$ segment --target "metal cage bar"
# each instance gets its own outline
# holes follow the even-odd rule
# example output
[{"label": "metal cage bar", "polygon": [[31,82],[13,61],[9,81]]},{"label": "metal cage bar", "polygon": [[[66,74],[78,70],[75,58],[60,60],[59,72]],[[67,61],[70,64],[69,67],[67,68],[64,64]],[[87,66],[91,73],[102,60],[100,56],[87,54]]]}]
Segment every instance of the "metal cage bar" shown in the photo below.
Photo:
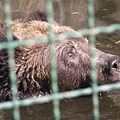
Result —
[{"label": "metal cage bar", "polygon": [[[89,35],[90,47],[90,54],[91,58],[90,59],[92,71],[91,69],[92,82],[94,83],[92,83],[93,93],[93,111],[95,120],[99,120],[99,106],[98,91],[98,82],[96,68],[96,63],[94,57],[95,59],[95,51],[96,53],[95,44],[95,39],[96,39],[94,35]],[[94,8],[93,3],[94,5],[94,0],[88,0],[88,24],[90,29],[94,28],[95,27],[94,12]]]},{"label": "metal cage bar", "polygon": [[[15,69],[15,62],[14,57],[15,51],[14,53],[14,48],[12,48],[9,44],[8,47],[8,54],[9,58],[10,74],[11,84],[12,82],[11,86],[12,94],[13,103],[14,103],[13,109],[14,107],[13,111],[14,119],[16,120],[20,120],[20,114],[19,110],[18,99],[17,100],[18,96],[18,92],[17,88],[16,75],[14,71]],[[4,9],[5,17],[5,21],[7,28],[6,32],[8,43],[8,44],[12,42],[13,41],[13,37],[10,30],[11,24],[10,26],[11,18],[11,13],[10,4],[10,0],[4,0]]]},{"label": "metal cage bar", "polygon": [[[53,17],[53,9],[52,0],[46,0],[46,5],[47,15],[47,19],[50,24],[49,27],[49,39],[48,37],[49,42],[48,40],[50,47],[50,61],[51,73],[50,71],[52,82],[52,86],[53,94],[54,94],[58,93],[58,89],[57,78],[56,66],[55,53],[55,47],[54,45],[55,37],[52,31],[52,26],[50,25],[54,22]],[[59,100],[57,99],[53,99],[53,108],[54,116],[55,120],[60,120],[60,113],[59,104]]]}]

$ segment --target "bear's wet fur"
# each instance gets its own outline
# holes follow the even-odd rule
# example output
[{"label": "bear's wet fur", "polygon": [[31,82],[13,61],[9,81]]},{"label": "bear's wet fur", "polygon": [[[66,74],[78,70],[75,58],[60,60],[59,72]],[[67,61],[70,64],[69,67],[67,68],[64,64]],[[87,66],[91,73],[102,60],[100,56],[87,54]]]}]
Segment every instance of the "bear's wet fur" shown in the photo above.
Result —
[{"label": "bear's wet fur", "polygon": [[[39,81],[36,75],[31,75],[30,74],[34,74],[34,72],[37,72],[29,68],[30,66],[31,68],[33,64],[28,65],[28,70],[27,67],[25,72],[25,65],[23,66],[21,65],[26,64],[26,63],[27,60],[24,61],[23,57],[25,54],[26,59],[28,59],[28,57],[32,58],[31,57],[32,52],[31,48],[34,49],[44,51],[45,47],[49,45],[47,44],[37,44],[39,45],[34,45],[32,46],[15,48],[15,55],[16,69],[15,71],[17,75],[18,91],[19,99],[26,98],[34,96],[42,95],[51,94],[50,81],[47,81],[51,78],[46,77],[47,74],[47,77],[49,73],[46,73],[46,75],[44,75],[41,74],[41,79],[40,83],[36,82]],[[40,22],[42,21],[46,21],[46,14],[40,11],[34,11],[36,12],[32,12],[28,18],[24,21],[19,20],[11,22],[12,26],[11,27],[12,34],[13,36],[13,40],[17,40],[22,41],[29,38],[33,37],[37,37],[46,36],[48,33],[48,23],[44,22]],[[1,50],[0,51],[0,101],[7,101],[12,99],[12,95],[10,85],[9,69],[8,58],[8,51],[5,49]],[[31,37],[29,35],[26,37],[21,38],[20,39],[21,35],[16,34],[19,33],[20,27],[17,26],[22,26],[21,29],[23,29],[23,27],[30,28],[30,24],[33,27],[37,26],[38,23],[41,26],[38,32],[39,32],[38,36],[35,34],[35,36],[31,36]],[[6,31],[6,26],[4,23],[0,23],[0,42],[7,42]],[[68,27],[61,26],[60,30],[58,26],[56,26],[57,30],[55,32],[58,34],[65,31],[74,31]],[[34,66],[35,68],[35,70],[38,68],[38,66]],[[21,61],[23,62],[22,64],[18,65]],[[49,66],[47,66],[46,69],[47,70]],[[29,72],[29,76],[28,74],[25,73],[28,72]],[[35,77],[35,80],[32,78]],[[17,28],[19,29],[17,32]],[[46,71],[44,70],[42,71],[44,72]],[[22,78],[20,78],[21,76],[22,74]],[[28,54],[30,55],[29,57],[28,55]],[[33,62],[33,60],[30,61]],[[41,80],[44,79],[44,81]],[[24,35],[25,37],[25,34]],[[45,35],[42,35],[43,34]],[[24,50],[24,53],[23,52]],[[26,51],[28,52],[25,52]],[[40,70],[40,67],[39,69]]]},{"label": "bear's wet fur", "polygon": [[[22,99],[44,95],[53,93],[52,92],[51,88],[50,67],[50,48],[48,43],[37,43],[32,45],[26,46],[21,46],[17,48],[15,48],[15,71],[17,79],[18,89],[18,99]],[[90,64],[89,45],[87,39],[81,36],[82,37],[76,38],[72,38],[70,37],[66,39],[56,41],[55,44],[55,55],[57,66],[58,83],[59,91],[68,91],[81,88],[81,87],[85,87],[90,86],[92,82],[90,73],[91,69]],[[48,36],[48,31],[49,25],[46,21],[46,19],[42,19],[47,15],[45,15],[39,11],[35,12],[33,12],[28,18],[29,21],[17,21],[12,22],[11,30],[13,35],[13,39],[16,40],[23,41],[26,39],[28,39],[36,37],[42,38],[43,37]],[[8,55],[7,50],[0,50],[0,101],[7,101],[12,99],[12,95],[10,85],[9,70],[8,59]],[[106,60],[104,61],[98,61],[100,69],[97,70],[100,81],[99,82],[103,84],[111,82],[119,81],[119,79],[114,75],[107,75],[109,76],[103,74],[103,69],[101,63],[105,64]],[[52,25],[53,31],[56,35],[67,32],[73,33],[77,34],[78,33],[69,27],[56,25],[54,24]],[[6,35],[6,31],[5,27],[0,27],[0,42],[6,42],[7,40]],[[98,50],[97,49],[97,53],[104,54]],[[111,55],[107,55],[107,57],[111,57]],[[109,81],[112,80],[113,78],[113,81]],[[99,56],[101,55],[96,55]],[[114,79],[115,76],[115,81]]]}]

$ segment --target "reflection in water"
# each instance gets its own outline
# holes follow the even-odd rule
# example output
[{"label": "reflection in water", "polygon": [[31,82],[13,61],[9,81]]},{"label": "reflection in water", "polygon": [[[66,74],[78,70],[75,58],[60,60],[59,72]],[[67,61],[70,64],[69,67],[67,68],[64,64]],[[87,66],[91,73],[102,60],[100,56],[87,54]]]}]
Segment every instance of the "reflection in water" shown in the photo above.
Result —
[{"label": "reflection in water", "polygon": [[[120,16],[119,12],[120,8],[120,1],[118,0],[100,0],[102,1],[97,0],[98,4],[98,6],[95,6],[96,10],[95,12],[96,18],[96,26],[101,26],[105,25],[103,26],[109,25],[115,23],[120,23]],[[115,32],[108,34],[103,34],[97,35],[97,44],[96,42],[97,48],[98,48],[102,50],[103,51],[120,56],[120,35],[119,33],[120,31],[115,31]]]},{"label": "reflection in water", "polygon": [[[82,28],[86,28],[88,27],[87,22],[87,4],[85,0],[54,0],[54,9],[55,11],[54,16],[56,21],[60,24],[70,26],[75,29],[78,30]],[[77,119],[86,120],[92,120],[93,118],[92,109],[93,111],[92,102],[92,98],[90,97],[81,97],[75,99],[62,101],[61,104],[61,116],[62,120],[79,120]],[[120,13],[119,15],[120,7],[120,1],[118,0],[95,0],[95,6],[96,26],[103,26],[109,25],[113,23],[119,23],[120,19]],[[119,91],[111,92],[103,95],[100,99],[100,108],[101,120],[118,120],[120,117],[120,110],[119,112],[120,106],[119,102],[120,100],[120,96]],[[19,18],[25,19],[32,10],[39,9],[45,11],[45,5],[44,0],[11,0],[12,6],[12,18],[13,20]],[[52,104],[48,103],[48,104],[33,105],[28,107],[22,107],[21,110],[21,116],[22,120],[53,120],[52,109]],[[97,35],[97,39],[96,43],[97,47],[103,51],[110,53],[115,54],[120,56],[120,38],[119,31],[109,34],[103,34]],[[0,112],[0,120],[12,120],[12,110],[8,110]],[[2,12],[1,12],[0,16],[0,20],[3,20],[4,16]],[[0,1],[0,11],[2,11],[2,1]]]},{"label": "reflection in water", "polygon": [[114,23],[120,23],[120,16],[117,17],[117,15],[120,13],[118,13],[120,9],[119,6],[119,1],[111,0],[100,0],[102,1],[98,1],[98,5],[100,6],[96,6],[100,8],[98,10],[97,8],[95,12],[96,14],[96,18],[99,20],[97,21],[102,21],[107,25]]}]

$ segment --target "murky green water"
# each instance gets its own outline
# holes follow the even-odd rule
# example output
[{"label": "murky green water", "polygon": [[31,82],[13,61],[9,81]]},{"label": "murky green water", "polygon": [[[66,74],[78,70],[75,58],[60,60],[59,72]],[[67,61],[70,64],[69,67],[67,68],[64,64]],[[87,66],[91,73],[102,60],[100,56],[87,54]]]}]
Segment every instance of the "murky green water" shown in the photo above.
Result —
[{"label": "murky green water", "polygon": [[[55,20],[60,24],[70,26],[76,30],[78,30],[82,28],[87,28],[87,4],[85,0],[54,0]],[[89,97],[83,97],[67,100],[61,101],[60,107],[61,111],[61,116],[62,120],[93,120],[93,114],[92,112],[93,108],[92,103],[92,99],[89,95]],[[96,26],[105,26],[109,25],[113,23],[120,23],[120,0],[95,0],[95,14]],[[113,92],[106,93],[102,95],[99,99],[100,99],[100,114],[101,120],[120,120],[120,91],[111,91]],[[28,16],[29,12],[30,12],[36,9],[40,9],[44,11],[45,7],[44,0],[11,0],[12,6],[12,20],[20,18],[24,19]],[[21,110],[21,119],[24,120],[53,120],[52,110],[52,106],[51,102],[46,104],[32,105],[33,106],[26,107],[22,107]],[[97,35],[96,42],[97,48],[101,49],[103,51],[114,54],[120,56],[120,33],[119,35],[120,30],[110,34],[103,34]],[[8,110],[0,112],[0,120],[11,120],[13,119],[12,114],[12,110]],[[2,12],[2,3],[0,0],[0,20],[3,20],[4,16]]]}]

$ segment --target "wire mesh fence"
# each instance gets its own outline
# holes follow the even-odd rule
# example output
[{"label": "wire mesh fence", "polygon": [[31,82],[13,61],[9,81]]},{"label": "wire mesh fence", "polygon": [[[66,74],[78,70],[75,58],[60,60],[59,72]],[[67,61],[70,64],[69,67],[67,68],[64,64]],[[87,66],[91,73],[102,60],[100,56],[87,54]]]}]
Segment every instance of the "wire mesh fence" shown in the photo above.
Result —
[{"label": "wire mesh fence", "polygon": [[[60,120],[60,116],[59,101],[66,98],[71,97],[71,98],[84,95],[89,95],[93,94],[94,118],[95,120],[99,120],[100,117],[99,108],[98,92],[103,92],[115,89],[120,89],[120,84],[116,83],[116,84],[105,85],[99,86],[97,84],[97,80],[96,65],[94,57],[95,57],[95,36],[100,33],[110,33],[116,30],[120,30],[120,26],[119,24],[115,24],[108,26],[104,27],[95,27],[94,14],[94,0],[88,0],[88,19],[89,29],[85,29],[79,30],[77,35],[73,34],[66,33],[58,35],[57,36],[53,34],[51,24],[49,27],[49,34],[48,38],[36,39],[30,39],[23,42],[15,41],[13,41],[13,38],[10,29],[11,25],[10,24],[11,19],[10,0],[4,0],[4,8],[5,18],[5,22],[7,26],[7,30],[6,32],[8,43],[1,43],[0,46],[0,50],[4,49],[8,49],[9,59],[10,71],[11,85],[13,97],[13,101],[4,103],[0,103],[0,110],[13,108],[14,110],[14,119],[16,120],[20,120],[20,116],[19,107],[22,106],[27,106],[36,103],[44,103],[49,101],[53,101],[53,106],[54,119],[56,120]],[[27,99],[18,101],[17,97],[18,99],[17,92],[18,94],[16,77],[14,70],[15,66],[14,53],[14,49],[19,46],[24,45],[22,46],[26,46],[32,43],[36,43],[37,42],[49,42],[50,44],[50,53],[51,57],[50,58],[51,68],[51,72],[52,86],[53,94],[49,96],[43,96],[36,98]],[[58,93],[57,75],[56,68],[56,63],[54,57],[54,43],[55,39],[61,39],[69,37],[78,37],[82,35],[89,35],[90,45],[91,64],[92,70],[91,72],[93,83],[92,87],[83,89],[80,89],[68,92]],[[53,17],[53,11],[52,0],[46,0],[47,19],[49,23],[53,23],[54,22]]]}]

